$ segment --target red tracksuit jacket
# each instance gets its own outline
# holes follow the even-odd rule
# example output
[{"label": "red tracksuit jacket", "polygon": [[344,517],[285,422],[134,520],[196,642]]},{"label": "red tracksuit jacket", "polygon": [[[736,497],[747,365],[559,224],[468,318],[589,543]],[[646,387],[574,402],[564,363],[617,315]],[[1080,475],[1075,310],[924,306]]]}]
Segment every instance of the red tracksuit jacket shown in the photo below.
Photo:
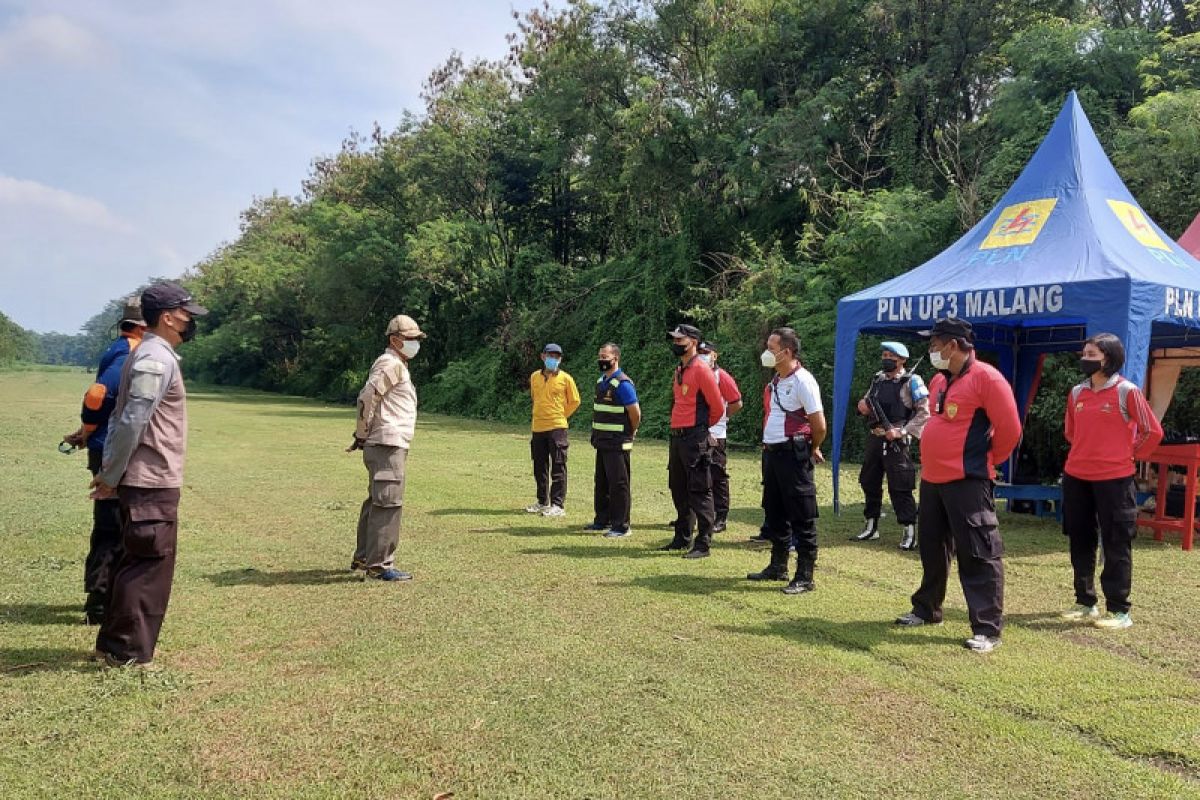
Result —
[{"label": "red tracksuit jacket", "polygon": [[1020,419],[1012,388],[997,369],[971,356],[958,377],[948,378],[948,372],[939,372],[930,383],[930,417],[921,439],[922,480],[940,484],[967,478],[993,479],[994,465],[1007,459],[1019,440],[1021,433]]},{"label": "red tracksuit jacket", "polygon": [[1163,437],[1163,431],[1141,391],[1131,383],[1114,374],[1100,390],[1093,390],[1089,380],[1075,387],[1068,396],[1064,424],[1064,436],[1071,446],[1064,470],[1070,476],[1081,480],[1098,481],[1130,477],[1134,472],[1134,459],[1146,460]]}]

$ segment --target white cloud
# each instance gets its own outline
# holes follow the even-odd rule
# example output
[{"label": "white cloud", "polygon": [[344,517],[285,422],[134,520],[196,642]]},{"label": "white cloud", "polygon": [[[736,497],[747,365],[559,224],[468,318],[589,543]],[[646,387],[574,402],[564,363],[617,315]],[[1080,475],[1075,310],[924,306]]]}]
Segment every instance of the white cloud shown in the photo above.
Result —
[{"label": "white cloud", "polygon": [[28,215],[56,217],[65,223],[82,225],[118,234],[133,234],[135,230],[133,226],[121,219],[98,200],[29,180],[23,180],[0,174],[0,213],[10,220],[15,217]]},{"label": "white cloud", "polygon": [[0,65],[31,66],[52,63],[80,66],[93,66],[111,61],[114,53],[100,39],[83,27],[59,14],[28,15],[14,19],[9,26],[0,31]]}]

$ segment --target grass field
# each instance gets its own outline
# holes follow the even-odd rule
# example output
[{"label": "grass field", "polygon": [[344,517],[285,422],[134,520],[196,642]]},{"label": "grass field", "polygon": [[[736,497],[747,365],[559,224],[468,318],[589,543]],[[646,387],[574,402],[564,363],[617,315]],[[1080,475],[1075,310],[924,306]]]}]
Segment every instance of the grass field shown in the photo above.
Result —
[{"label": "grass field", "polygon": [[80,624],[81,576],[90,518],[83,458],[56,453],[57,437],[72,428],[87,375],[77,371],[0,373],[0,797],[430,797],[448,791],[457,798],[1200,797],[1199,553],[1140,537],[1135,550],[1134,628],[1115,633],[1061,623],[1055,614],[1072,601],[1065,542],[1053,525],[1001,514],[1009,557],[1005,647],[982,658],[960,647],[969,632],[960,590],[952,584],[944,627],[901,631],[890,626],[919,579],[916,557],[897,551],[894,523],[882,541],[865,546],[845,541],[860,523],[860,505],[838,519],[824,506],[816,593],[793,599],[741,576],[766,564],[767,553],[745,542],[759,522],[756,454],[734,457],[734,522],[706,561],[688,561],[652,549],[667,540],[666,446],[643,441],[634,453],[634,537],[610,542],[578,530],[590,517],[592,452],[582,435],[573,440],[567,521],[529,517],[518,510],[533,499],[525,431],[424,415],[410,457],[405,522],[398,565],[417,574],[410,584],[363,583],[346,572],[366,476],[359,457],[342,453],[352,430],[351,411],[290,398],[194,387],[190,397],[191,435],[176,586],[157,655],[161,671],[104,670],[86,660],[95,632]]}]

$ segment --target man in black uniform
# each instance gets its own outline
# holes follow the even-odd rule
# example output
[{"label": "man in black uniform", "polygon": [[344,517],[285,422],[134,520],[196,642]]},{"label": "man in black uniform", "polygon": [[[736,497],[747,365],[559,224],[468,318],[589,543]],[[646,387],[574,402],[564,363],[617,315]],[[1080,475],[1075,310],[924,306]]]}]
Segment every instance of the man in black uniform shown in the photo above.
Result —
[{"label": "man in black uniform", "polygon": [[900,550],[914,550],[917,545],[917,506],[914,496],[917,468],[911,457],[910,446],[913,437],[918,439],[929,417],[928,392],[920,376],[906,372],[905,366],[909,354],[906,346],[898,342],[882,342],[881,369],[876,374],[869,390],[857,405],[858,412],[869,420],[870,431],[859,479],[865,498],[865,527],[852,541],[878,540],[883,494],[883,480],[886,473],[889,497],[902,530]]},{"label": "man in black uniform", "polygon": [[585,530],[606,531],[605,538],[622,538],[630,535],[631,482],[630,457],[634,438],[641,419],[640,407],[633,382],[620,368],[620,347],[613,343],[606,343],[598,352],[598,364],[601,374],[595,388],[591,442],[596,451],[594,487],[594,520]]}]

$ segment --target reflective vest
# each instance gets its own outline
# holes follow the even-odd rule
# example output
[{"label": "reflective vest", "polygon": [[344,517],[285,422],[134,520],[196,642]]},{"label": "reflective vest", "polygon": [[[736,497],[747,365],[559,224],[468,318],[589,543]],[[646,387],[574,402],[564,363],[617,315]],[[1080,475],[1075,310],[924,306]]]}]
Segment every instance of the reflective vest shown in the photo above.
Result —
[{"label": "reflective vest", "polygon": [[617,390],[622,382],[633,382],[622,372],[596,384],[593,412],[593,430],[591,440],[593,445],[600,446],[606,443],[612,446],[619,446],[623,449],[630,449],[633,439],[632,428],[628,412],[616,399]]}]

